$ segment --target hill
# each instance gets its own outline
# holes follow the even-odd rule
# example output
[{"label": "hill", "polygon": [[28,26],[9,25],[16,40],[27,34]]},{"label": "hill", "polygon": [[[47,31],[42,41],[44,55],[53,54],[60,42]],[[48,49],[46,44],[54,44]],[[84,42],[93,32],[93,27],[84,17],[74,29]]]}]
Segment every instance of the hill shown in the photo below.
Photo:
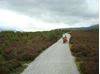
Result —
[{"label": "hill", "polygon": [[95,24],[95,25],[87,27],[82,27],[72,28],[68,28],[56,29],[58,30],[62,30],[75,31],[82,31],[87,30],[85,31],[94,30],[99,30],[99,24]]}]

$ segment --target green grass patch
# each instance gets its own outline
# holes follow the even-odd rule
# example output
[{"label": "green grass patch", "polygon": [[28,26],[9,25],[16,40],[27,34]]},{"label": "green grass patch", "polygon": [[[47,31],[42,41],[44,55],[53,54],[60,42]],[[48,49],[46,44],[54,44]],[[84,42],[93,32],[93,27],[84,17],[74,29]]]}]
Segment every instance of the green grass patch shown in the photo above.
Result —
[{"label": "green grass patch", "polygon": [[80,61],[75,61],[77,68],[80,73],[81,74],[83,74],[80,68],[80,64],[81,66]]}]

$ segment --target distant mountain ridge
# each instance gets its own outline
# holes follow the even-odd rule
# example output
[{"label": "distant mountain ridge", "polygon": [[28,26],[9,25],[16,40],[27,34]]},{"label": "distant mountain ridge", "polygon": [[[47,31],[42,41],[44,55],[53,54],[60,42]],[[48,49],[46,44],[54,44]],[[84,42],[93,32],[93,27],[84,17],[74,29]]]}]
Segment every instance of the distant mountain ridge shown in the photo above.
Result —
[{"label": "distant mountain ridge", "polygon": [[98,30],[99,28],[99,24],[97,24],[92,26],[86,27],[82,27],[72,28],[68,28],[56,29],[59,30]]},{"label": "distant mountain ridge", "polygon": [[99,29],[99,24],[98,24],[88,27],[83,28],[83,30],[94,30]]},{"label": "distant mountain ridge", "polygon": [[91,26],[90,25],[89,29],[99,29],[99,24]]}]

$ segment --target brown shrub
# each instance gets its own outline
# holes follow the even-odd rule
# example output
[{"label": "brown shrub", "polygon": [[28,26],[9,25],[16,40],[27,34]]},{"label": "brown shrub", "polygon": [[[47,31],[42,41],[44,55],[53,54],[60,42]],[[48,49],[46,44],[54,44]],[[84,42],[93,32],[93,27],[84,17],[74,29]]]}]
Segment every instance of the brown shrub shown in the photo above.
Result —
[{"label": "brown shrub", "polygon": [[21,64],[18,60],[14,59],[12,60],[11,60],[7,62],[4,64],[9,70],[13,70],[13,69],[18,67],[22,65]]},{"label": "brown shrub", "polygon": [[99,66],[99,36],[98,32],[89,31],[85,32],[81,31],[82,32],[72,32],[72,42],[73,44],[71,48],[72,54],[76,57],[76,61],[80,61],[81,62],[80,67],[81,70],[83,74],[98,74],[99,69],[98,64]]},{"label": "brown shrub", "polygon": [[9,74],[10,72],[8,68],[2,64],[1,66],[0,64],[0,74]]},{"label": "brown shrub", "polygon": [[83,73],[86,74],[99,74],[99,68],[98,64],[99,66],[98,62],[96,62],[92,60],[90,61],[85,61],[80,64],[80,68]]}]

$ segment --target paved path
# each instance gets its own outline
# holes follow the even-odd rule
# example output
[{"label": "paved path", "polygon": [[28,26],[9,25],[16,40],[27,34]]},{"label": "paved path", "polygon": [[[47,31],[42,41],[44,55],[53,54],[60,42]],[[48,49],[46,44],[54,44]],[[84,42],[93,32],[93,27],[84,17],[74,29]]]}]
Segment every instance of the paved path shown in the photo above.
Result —
[{"label": "paved path", "polygon": [[63,44],[63,42],[61,38],[60,40],[57,41],[59,42],[57,42],[47,49],[33,61],[29,66],[29,67],[26,68],[23,73],[20,74],[79,74],[79,73],[77,69],[75,64],[74,59],[71,54],[69,47],[69,43],[67,43]]}]

